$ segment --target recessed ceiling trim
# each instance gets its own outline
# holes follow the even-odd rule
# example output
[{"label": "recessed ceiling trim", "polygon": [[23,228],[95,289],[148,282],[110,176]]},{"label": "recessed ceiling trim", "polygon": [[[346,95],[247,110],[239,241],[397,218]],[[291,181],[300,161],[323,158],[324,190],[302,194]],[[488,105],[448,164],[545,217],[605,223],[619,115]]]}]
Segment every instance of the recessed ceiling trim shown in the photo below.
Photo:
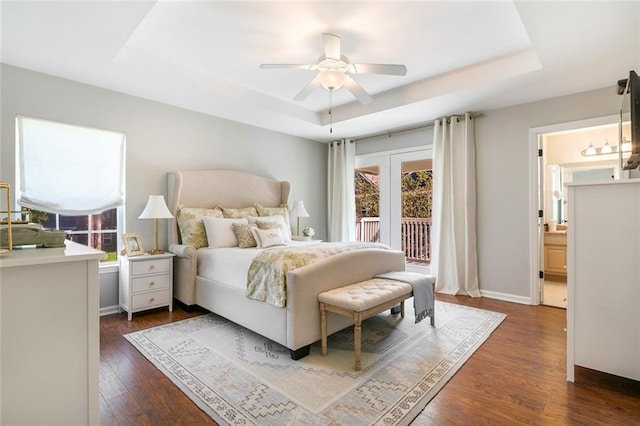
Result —
[{"label": "recessed ceiling trim", "polygon": [[[410,104],[469,89],[535,71],[540,70],[542,67],[535,52],[531,49],[527,49],[512,54],[427,79],[381,93],[374,96],[374,102],[368,105],[361,105],[355,102],[333,108],[333,123],[344,122],[361,116],[405,106]],[[321,121],[322,125],[327,125],[329,121],[328,111],[323,111]]]}]

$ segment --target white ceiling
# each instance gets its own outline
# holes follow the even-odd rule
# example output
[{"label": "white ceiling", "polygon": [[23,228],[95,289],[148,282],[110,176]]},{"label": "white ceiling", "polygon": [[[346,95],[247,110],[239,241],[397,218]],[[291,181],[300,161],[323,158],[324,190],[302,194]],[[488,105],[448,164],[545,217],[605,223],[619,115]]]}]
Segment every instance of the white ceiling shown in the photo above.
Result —
[{"label": "white ceiling", "polygon": [[[413,1],[368,2],[310,1],[286,2],[207,1],[195,2],[177,1],[14,2],[1,1],[2,46],[1,60],[5,63],[285,133],[320,141],[344,137],[358,137],[428,122],[440,116],[471,111],[477,112],[614,85],[632,69],[640,69],[640,2],[519,2],[501,1],[443,2]],[[325,31],[342,37],[342,53],[355,63],[387,63],[407,65],[407,76],[358,75],[354,77],[375,100],[369,105],[360,104],[343,88],[333,94],[333,133],[329,133],[329,92],[320,88],[302,102],[292,100],[314,75],[308,70],[260,70],[260,63],[314,63],[322,53],[322,36]]]}]

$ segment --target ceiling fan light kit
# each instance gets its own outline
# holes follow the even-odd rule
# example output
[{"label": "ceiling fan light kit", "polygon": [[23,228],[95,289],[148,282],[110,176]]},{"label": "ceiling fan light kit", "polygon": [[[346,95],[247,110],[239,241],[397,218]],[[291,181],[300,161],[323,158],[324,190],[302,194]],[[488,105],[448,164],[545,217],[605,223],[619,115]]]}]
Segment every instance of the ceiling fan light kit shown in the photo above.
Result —
[{"label": "ceiling fan light kit", "polygon": [[315,89],[321,86],[330,91],[336,90],[342,87],[346,89],[362,104],[369,104],[373,99],[351,75],[362,74],[378,74],[404,76],[407,71],[405,65],[385,64],[351,64],[346,56],[341,55],[341,38],[333,34],[326,33],[322,35],[324,53],[315,64],[260,64],[261,69],[294,69],[315,70],[319,72],[293,99],[300,101],[306,99]]},{"label": "ceiling fan light kit", "polygon": [[342,87],[343,83],[345,79],[345,74],[337,70],[333,69],[327,69],[329,70],[320,71],[316,77],[320,82],[323,87],[328,90],[336,90]]}]

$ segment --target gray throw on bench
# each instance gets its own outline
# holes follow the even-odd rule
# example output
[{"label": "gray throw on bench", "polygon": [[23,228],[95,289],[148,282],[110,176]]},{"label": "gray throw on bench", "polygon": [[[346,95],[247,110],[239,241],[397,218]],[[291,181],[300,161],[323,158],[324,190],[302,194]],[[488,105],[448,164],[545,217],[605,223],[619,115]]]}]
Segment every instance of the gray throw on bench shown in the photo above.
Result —
[{"label": "gray throw on bench", "polygon": [[377,278],[382,278],[405,282],[411,284],[413,288],[413,292],[415,316],[415,324],[428,317],[433,317],[434,311],[434,298],[433,289],[434,277],[413,272],[401,271],[393,271],[376,275]]}]

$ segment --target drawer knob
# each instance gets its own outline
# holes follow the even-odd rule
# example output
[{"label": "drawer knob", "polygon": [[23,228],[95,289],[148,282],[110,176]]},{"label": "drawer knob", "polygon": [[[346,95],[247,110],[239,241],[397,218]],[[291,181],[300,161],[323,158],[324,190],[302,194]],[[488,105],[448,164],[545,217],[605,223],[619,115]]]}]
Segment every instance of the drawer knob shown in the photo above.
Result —
[{"label": "drawer knob", "polygon": [[154,280],[153,282],[152,280],[149,284],[149,286],[154,286],[155,284]]},{"label": "drawer knob", "polygon": [[153,298],[150,298],[149,302],[152,303],[155,301],[155,298],[151,297]]},{"label": "drawer knob", "polygon": [[149,267],[150,271],[151,270],[155,269],[155,265],[151,264]]}]

